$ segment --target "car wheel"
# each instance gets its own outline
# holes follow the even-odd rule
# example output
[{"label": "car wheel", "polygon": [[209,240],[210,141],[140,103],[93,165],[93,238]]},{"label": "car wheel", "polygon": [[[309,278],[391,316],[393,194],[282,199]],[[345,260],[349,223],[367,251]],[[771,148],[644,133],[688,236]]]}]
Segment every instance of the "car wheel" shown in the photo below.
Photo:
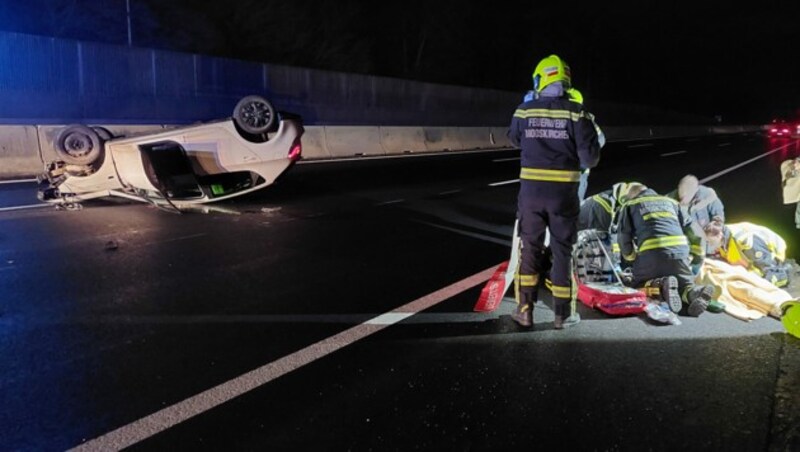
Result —
[{"label": "car wheel", "polygon": [[67,163],[79,165],[89,165],[96,161],[101,155],[103,151],[103,144],[101,139],[97,132],[91,128],[83,125],[74,124],[66,127],[58,135],[55,142],[55,149],[58,155]]},{"label": "car wheel", "polygon": [[97,133],[101,140],[103,142],[111,140],[113,138],[113,134],[107,129],[103,127],[99,126],[93,126],[92,129]]},{"label": "car wheel", "polygon": [[233,112],[233,118],[237,126],[242,130],[247,133],[255,135],[263,134],[269,131],[275,123],[275,110],[271,103],[264,97],[257,95],[250,95],[242,98],[236,105]]}]

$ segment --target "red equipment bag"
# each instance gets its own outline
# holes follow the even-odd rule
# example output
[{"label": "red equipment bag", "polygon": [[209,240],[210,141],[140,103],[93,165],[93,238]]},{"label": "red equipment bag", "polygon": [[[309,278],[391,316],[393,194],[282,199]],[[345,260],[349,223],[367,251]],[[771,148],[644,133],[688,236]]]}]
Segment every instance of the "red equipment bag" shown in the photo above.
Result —
[{"label": "red equipment bag", "polygon": [[623,285],[615,268],[618,264],[618,256],[608,251],[612,246],[613,240],[607,231],[583,230],[578,232],[578,238],[573,253],[573,263],[574,277],[578,284],[578,291],[577,298],[585,305],[591,308],[600,310],[611,315],[622,315],[637,314],[644,311],[648,301],[644,292]]},{"label": "red equipment bag", "polygon": [[503,298],[509,287],[509,282],[506,277],[509,265],[509,260],[500,264],[493,275],[485,285],[481,292],[478,300],[474,307],[474,312],[492,312],[499,306]]},{"label": "red equipment bag", "polygon": [[648,301],[645,293],[636,289],[623,286],[617,283],[589,282],[578,284],[578,299],[585,305],[591,308],[600,310],[611,315],[624,315],[637,314],[645,311]]}]

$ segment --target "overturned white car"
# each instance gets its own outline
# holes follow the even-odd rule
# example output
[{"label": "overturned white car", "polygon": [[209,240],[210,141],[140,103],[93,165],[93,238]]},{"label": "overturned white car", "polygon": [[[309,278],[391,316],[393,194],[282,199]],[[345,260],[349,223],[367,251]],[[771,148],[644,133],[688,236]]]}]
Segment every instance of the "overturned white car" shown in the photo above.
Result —
[{"label": "overturned white car", "polygon": [[39,176],[39,199],[53,204],[73,204],[100,197],[115,196],[159,205],[166,204],[176,207],[220,201],[255,191],[270,185],[302,156],[301,137],[304,131],[301,118],[291,113],[277,112],[268,100],[258,95],[243,97],[237,104],[230,118],[129,137],[113,137],[105,128],[71,125],[62,130],[56,139],[55,146],[59,159],[48,164],[44,173]]}]

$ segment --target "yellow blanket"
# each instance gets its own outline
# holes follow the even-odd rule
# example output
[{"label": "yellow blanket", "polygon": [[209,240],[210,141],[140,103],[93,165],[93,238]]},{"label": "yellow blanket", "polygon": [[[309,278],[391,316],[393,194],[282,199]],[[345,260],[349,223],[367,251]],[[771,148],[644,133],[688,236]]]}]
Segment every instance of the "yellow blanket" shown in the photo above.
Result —
[{"label": "yellow blanket", "polygon": [[753,273],[740,266],[734,266],[722,261],[706,257],[697,282],[715,285],[715,294],[719,294],[716,299],[726,304],[725,312],[742,320],[751,320],[758,319],[766,315],[770,315],[777,318],[781,318],[781,311],[780,306],[787,301],[794,299],[791,294]]}]

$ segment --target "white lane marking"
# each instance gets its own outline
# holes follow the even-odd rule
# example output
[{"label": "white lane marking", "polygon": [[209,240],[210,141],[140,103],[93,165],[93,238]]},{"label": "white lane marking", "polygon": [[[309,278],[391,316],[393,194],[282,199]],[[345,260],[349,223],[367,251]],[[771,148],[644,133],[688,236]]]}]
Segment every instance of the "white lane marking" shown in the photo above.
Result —
[{"label": "white lane marking", "polygon": [[638,148],[651,147],[655,145],[652,143],[643,143],[645,144],[631,145],[630,145],[626,147],[630,149],[634,148]]},{"label": "white lane marking", "polygon": [[510,184],[519,183],[520,179],[512,179],[514,180],[503,181],[494,183],[491,183],[488,185],[494,187],[499,186],[506,185]]},{"label": "white lane marking", "polygon": [[514,157],[512,158],[495,159],[491,161],[494,163],[511,161],[516,161],[520,160],[520,157]]},{"label": "white lane marking", "polygon": [[723,175],[733,171],[746,165],[770,155],[796,143],[791,142],[767,152],[763,154],[745,161],[726,169],[712,175],[706,177],[698,181],[702,184],[717,178]]},{"label": "white lane marking", "polygon": [[46,207],[52,207],[52,205],[51,204],[41,203],[43,204],[26,205],[20,206],[6,207],[0,208],[0,212],[1,212],[30,209]]},{"label": "white lane marking", "polygon": [[391,325],[399,322],[413,315],[413,313],[386,313],[365,322],[365,324],[370,325]]},{"label": "white lane marking", "polygon": [[724,147],[729,146],[732,144],[728,142],[727,142],[725,143],[718,144],[718,147]]},{"label": "white lane marking", "polygon": [[393,200],[381,202],[376,205],[385,205],[401,203],[405,201],[405,199],[395,199],[397,200]]},{"label": "white lane marking", "polygon": [[509,247],[512,245],[511,240],[505,240],[490,236],[473,232],[463,230],[451,227],[428,222],[424,221],[416,221],[426,225],[456,233],[470,237]]},{"label": "white lane marking", "polygon": [[446,195],[458,193],[462,191],[462,189],[453,189],[455,190],[446,191],[438,193],[439,196],[444,195]]},{"label": "white lane marking", "polygon": [[664,157],[682,154],[683,154],[688,152],[685,150],[682,150],[678,151],[666,153],[661,154],[660,156]]},{"label": "white lane marking", "polygon": [[22,179],[18,180],[6,180],[0,181],[0,185],[5,184],[24,183],[37,182],[37,179]]},{"label": "white lane marking", "polygon": [[427,309],[486,281],[494,274],[497,265],[489,268],[367,321],[251,371],[112,431],[77,446],[72,451],[95,451],[118,450],[131,446],[165,430],[227,402],[303,366],[352,344],[393,324],[392,319],[396,322]]}]

